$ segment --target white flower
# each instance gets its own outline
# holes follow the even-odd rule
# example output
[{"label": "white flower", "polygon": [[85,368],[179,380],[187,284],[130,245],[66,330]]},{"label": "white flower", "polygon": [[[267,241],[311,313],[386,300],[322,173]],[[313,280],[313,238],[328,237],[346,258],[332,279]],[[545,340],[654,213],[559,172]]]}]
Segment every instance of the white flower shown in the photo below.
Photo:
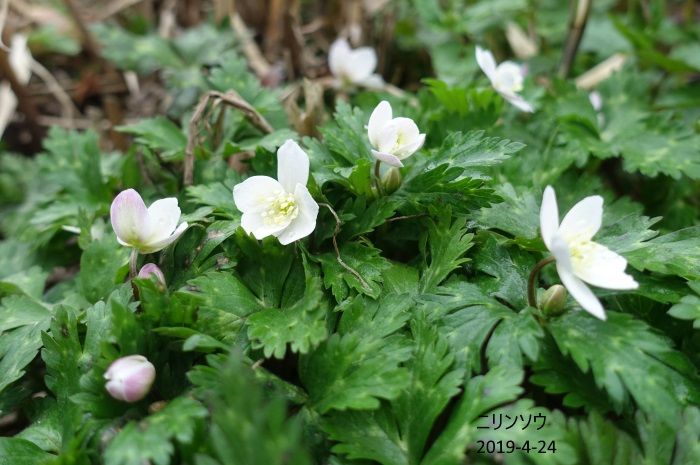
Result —
[{"label": "white flower", "polygon": [[233,197],[236,207],[242,212],[241,225],[248,234],[253,234],[258,240],[271,235],[276,236],[281,244],[286,245],[311,234],[315,228],[319,207],[310,194],[306,186],[309,175],[309,157],[295,141],[288,140],[277,150],[278,168],[278,180],[265,176],[252,176],[233,188]]},{"label": "white flower", "polygon": [[524,75],[525,77],[524,67],[512,61],[505,61],[497,66],[492,53],[477,46],[476,49],[476,59],[479,66],[489,79],[494,89],[508,101],[519,109],[525,112],[534,112],[533,107],[518,94],[523,89]]},{"label": "white flower", "polygon": [[593,91],[588,94],[591,105],[596,113],[597,122],[600,127],[604,126],[605,122],[605,117],[602,111],[603,104],[603,100],[601,94],[597,91]]},{"label": "white flower", "polygon": [[133,248],[142,254],[153,253],[161,250],[178,239],[189,225],[185,222],[178,225],[181,212],[176,198],[167,198],[156,201],[147,208],[138,192],[132,189],[128,189],[119,193],[110,206],[111,222],[120,244]]},{"label": "white flower", "polygon": [[[31,75],[31,66],[33,59],[27,44],[27,38],[20,34],[14,34],[11,40],[10,49],[8,56],[9,63],[13,70],[17,79],[20,83],[25,85],[29,82]],[[9,83],[5,81],[0,84],[0,136],[3,134],[7,126],[14,115],[18,101]]]},{"label": "white flower", "polygon": [[370,47],[361,47],[353,50],[346,39],[342,38],[337,38],[330,47],[328,60],[331,72],[341,85],[351,84],[360,85],[372,88],[377,88],[382,87],[383,83],[382,77],[374,73],[377,63],[377,57],[375,51]]},{"label": "white flower", "polygon": [[409,157],[423,146],[425,139],[425,134],[421,134],[415,122],[409,118],[401,117],[393,118],[391,105],[386,101],[381,101],[371,114],[367,128],[369,140],[373,148],[372,153],[375,158],[392,166],[399,167],[403,166],[402,160]]},{"label": "white flower", "polygon": [[549,185],[544,192],[540,213],[540,224],[543,241],[556,260],[556,266],[560,279],[569,292],[584,309],[598,318],[605,320],[606,316],[601,303],[585,283],[607,289],[626,290],[638,288],[638,284],[631,276],[625,273],[627,260],[606,247],[591,240],[601,227],[603,208],[603,199],[599,196],[586,197],[571,208],[560,224],[556,196],[553,188]]},{"label": "white flower", "polygon": [[103,376],[107,381],[105,388],[113,398],[127,402],[135,402],[144,398],[148,393],[154,381],[156,373],[155,367],[143,355],[132,355],[120,358],[113,362]]}]

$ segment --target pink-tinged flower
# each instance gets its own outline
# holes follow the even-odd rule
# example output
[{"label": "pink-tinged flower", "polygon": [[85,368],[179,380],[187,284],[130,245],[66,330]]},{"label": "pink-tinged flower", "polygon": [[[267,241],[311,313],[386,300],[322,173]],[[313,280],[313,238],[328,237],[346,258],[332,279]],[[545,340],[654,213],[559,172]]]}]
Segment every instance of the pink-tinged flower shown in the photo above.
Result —
[{"label": "pink-tinged flower", "polygon": [[409,157],[423,146],[426,135],[421,133],[414,121],[409,118],[401,117],[393,118],[392,106],[386,101],[381,101],[371,114],[367,127],[369,140],[373,148],[372,153],[375,158],[395,167],[403,167],[402,160]]},{"label": "pink-tinged flower", "polygon": [[113,398],[127,402],[135,402],[144,398],[148,393],[154,381],[156,373],[155,368],[144,356],[138,355],[131,355],[117,359],[111,364],[103,376],[107,381],[105,388]]},{"label": "pink-tinged flower", "polygon": [[138,273],[137,278],[142,279],[149,279],[155,277],[157,281],[162,287],[166,286],[165,276],[161,270],[158,266],[152,263],[147,263],[142,267]]},{"label": "pink-tinged flower", "polygon": [[532,106],[518,94],[522,91],[525,73],[524,67],[512,61],[505,61],[498,65],[496,63],[492,53],[489,51],[476,46],[476,59],[479,66],[489,79],[493,87],[502,97],[522,111],[531,113],[535,111]]},{"label": "pink-tinged flower", "polygon": [[340,85],[354,84],[372,88],[379,88],[383,86],[383,79],[379,75],[374,73],[377,63],[377,57],[374,49],[367,47],[361,47],[353,50],[346,39],[342,38],[337,38],[330,47],[328,60],[331,72]]},{"label": "pink-tinged flower", "polygon": [[140,195],[134,189],[128,189],[117,195],[111,206],[111,223],[120,244],[134,248],[142,254],[153,253],[161,250],[178,239],[189,225],[185,222],[178,225],[181,212],[176,198],[167,198],[156,201],[147,208]]},{"label": "pink-tinged flower", "polygon": [[246,233],[254,235],[256,239],[262,239],[271,235],[277,237],[280,243],[285,245],[305,237],[312,233],[315,228],[319,207],[306,187],[309,175],[309,158],[297,143],[288,139],[277,151],[278,173],[278,180],[265,176],[253,176],[233,187],[233,199],[236,206],[242,213],[241,224]]},{"label": "pink-tinged flower", "polygon": [[557,271],[563,284],[577,302],[587,311],[601,320],[605,320],[606,316],[602,305],[586,283],[602,288],[620,290],[629,290],[638,288],[638,284],[633,277],[625,273],[627,263],[626,259],[602,245],[591,240],[601,227],[603,211],[603,199],[599,196],[586,197],[571,208],[560,223],[557,203],[554,189],[548,185],[544,192],[540,213],[540,227],[543,240],[547,248],[555,258]]}]

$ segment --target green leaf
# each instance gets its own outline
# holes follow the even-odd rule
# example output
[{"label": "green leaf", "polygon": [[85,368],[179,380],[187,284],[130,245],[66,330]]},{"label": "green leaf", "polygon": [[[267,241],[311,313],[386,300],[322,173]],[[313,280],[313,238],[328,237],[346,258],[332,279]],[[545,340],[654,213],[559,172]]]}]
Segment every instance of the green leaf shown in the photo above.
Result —
[{"label": "green leaf", "polygon": [[114,236],[110,234],[88,245],[81,256],[80,265],[80,273],[78,279],[78,286],[82,294],[92,303],[109,295],[125,277],[128,271],[127,264],[129,252],[127,248],[119,244]]},{"label": "green leaf", "polygon": [[566,314],[550,322],[548,327],[562,353],[571,357],[582,371],[586,372],[590,369],[595,378],[597,385],[605,389],[613,403],[618,406],[623,405],[630,395],[644,412],[670,425],[676,422],[684,406],[700,399],[698,377],[685,358],[670,347],[667,340],[650,331],[646,324],[625,314],[609,313],[607,322],[590,317],[584,311]]},{"label": "green leaf", "polygon": [[477,235],[477,242],[480,246],[474,258],[474,266],[488,276],[478,276],[474,281],[479,284],[482,290],[487,290],[489,294],[510,303],[514,308],[524,308],[527,304],[527,282],[530,271],[536,263],[531,254],[527,253],[515,247],[508,247],[508,242],[503,236],[482,232]]},{"label": "green leaf", "polygon": [[700,281],[690,282],[688,284],[695,293],[697,295],[690,294],[682,298],[680,302],[673,306],[668,312],[668,314],[676,318],[684,320],[692,320],[694,329],[700,328]]},{"label": "green leaf", "polygon": [[481,351],[484,343],[488,338],[491,332],[502,319],[512,317],[514,312],[496,300],[486,295],[476,285],[461,281],[454,281],[437,289],[434,294],[426,295],[421,298],[427,312],[437,319],[443,336],[450,344],[459,366],[469,371],[479,372],[481,368]]},{"label": "green leaf", "polygon": [[641,247],[626,254],[626,258],[633,267],[642,270],[648,270],[663,274],[677,275],[690,280],[700,280],[700,226],[687,228],[655,238],[647,242]]},{"label": "green leaf", "polygon": [[533,365],[534,372],[529,379],[533,383],[544,388],[545,392],[556,395],[560,394],[564,395],[562,402],[564,406],[575,408],[584,407],[588,410],[603,413],[613,410],[619,412],[623,409],[618,405],[617,410],[610,402],[602,389],[596,385],[595,379],[592,374],[583,372],[558,350],[554,342],[550,339],[546,339],[541,345],[539,357]]},{"label": "green leaf", "polygon": [[[432,291],[454,270],[469,260],[463,256],[473,245],[473,234],[467,234],[466,220],[462,218],[456,218],[453,222],[449,210],[441,215],[436,223],[432,218],[427,219],[427,234],[421,238],[421,250],[426,264],[421,277],[421,291]],[[430,260],[426,259],[429,254]]]},{"label": "green leaf", "polygon": [[486,353],[491,367],[501,366],[513,369],[522,369],[526,358],[533,362],[538,361],[541,342],[545,335],[543,330],[535,318],[531,308],[527,308],[519,313],[505,318],[495,329],[488,342]]},{"label": "green leaf", "polygon": [[[302,436],[302,419],[299,415],[289,418],[284,397],[279,389],[263,389],[262,381],[254,380],[253,371],[241,361],[241,355],[233,354],[227,357],[215,356],[207,356],[208,365],[201,364],[188,374],[197,389],[197,395],[203,398],[210,407],[212,414],[212,422],[208,427],[206,450],[211,451],[211,457],[198,457],[197,465],[244,465],[255,464],[278,465],[311,465]],[[261,368],[255,372],[265,370]]]},{"label": "green leaf", "polygon": [[524,390],[519,386],[522,379],[522,373],[514,372],[499,366],[489,371],[485,375],[472,378],[465,385],[464,392],[450,417],[443,431],[428,450],[421,465],[458,465],[464,463],[465,452],[468,445],[473,441],[477,431],[477,420],[481,415],[506,402],[514,401]]},{"label": "green leaf", "polygon": [[528,190],[517,191],[511,184],[506,183],[497,188],[497,193],[503,198],[503,202],[482,209],[476,217],[479,224],[485,227],[502,231],[510,234],[517,238],[528,239],[534,239],[538,237],[539,223],[539,200]]},{"label": "green leaf", "polygon": [[305,265],[305,288],[303,296],[297,301],[281,308],[269,308],[250,315],[248,319],[248,335],[254,349],[262,348],[266,358],[273,356],[280,359],[284,357],[288,344],[293,353],[307,353],[327,337],[325,320],[326,308],[321,287],[321,278]]},{"label": "green leaf", "polygon": [[485,131],[479,130],[466,133],[456,132],[450,134],[443,142],[441,147],[435,151],[428,165],[429,169],[446,163],[452,167],[460,167],[467,173],[471,175],[484,172],[485,167],[497,165],[508,159],[523,148],[524,144],[497,137],[485,137]]},{"label": "green leaf", "polygon": [[128,423],[109,443],[104,452],[105,465],[141,465],[145,462],[149,462],[155,465],[169,465],[175,450],[173,443],[188,444],[192,442],[198,421],[208,416],[208,411],[199,401],[186,397],[178,397],[167,404],[163,409],[148,417],[139,424],[132,422]]},{"label": "green leaf", "polygon": [[380,250],[365,242],[351,242],[343,245],[340,249],[340,256],[344,263],[357,272],[367,284],[368,288],[353,274],[340,264],[334,252],[315,257],[322,263],[324,286],[331,289],[337,303],[345,300],[349,295],[351,289],[374,298],[378,297],[382,291],[383,273],[391,266],[390,262],[380,255]]},{"label": "green leaf", "polygon": [[309,395],[311,406],[321,414],[331,410],[360,409],[376,409],[380,404],[379,399],[392,399],[398,396],[408,380],[408,373],[400,364],[410,357],[411,348],[404,336],[395,333],[406,323],[412,302],[408,296],[389,295],[376,302],[369,301],[358,296],[343,314],[338,332],[332,335],[311,352],[300,359],[299,374]]},{"label": "green leaf", "polygon": [[577,421],[573,419],[569,421],[569,429],[574,435],[574,444],[582,463],[598,464],[624,465],[638,463],[644,463],[641,451],[633,438],[597,413],[593,413]]},{"label": "green leaf", "polygon": [[237,278],[229,272],[217,271],[212,271],[190,281],[188,287],[188,292],[196,298],[200,306],[197,327],[201,331],[223,341],[230,341],[234,339],[242,328],[246,317],[265,308],[247,287]]},{"label": "green leaf", "polygon": [[209,184],[200,184],[187,187],[187,196],[194,202],[199,205],[206,205],[214,208],[214,211],[229,218],[239,218],[240,214],[232,200],[232,186],[227,182],[216,182]]},{"label": "green leaf", "polygon": [[4,298],[0,305],[0,393],[12,383],[24,375],[26,366],[35,358],[42,345],[42,332],[48,329],[51,319],[51,313],[44,305],[25,295],[17,295]]},{"label": "green leaf", "polygon": [[17,465],[21,464],[34,465],[40,465],[49,461],[54,456],[45,452],[28,440],[10,437],[0,437],[0,465]]},{"label": "green leaf", "polygon": [[154,151],[159,153],[164,160],[169,162],[182,160],[187,142],[187,138],[180,128],[167,118],[161,117],[145,118],[140,120],[136,123],[118,127],[117,130],[129,134],[134,134],[136,142],[145,146]]},{"label": "green leaf", "polygon": [[0,295],[7,294],[24,294],[35,299],[41,299],[44,290],[45,284],[48,274],[37,266],[33,266],[25,271],[9,275],[0,279]]},{"label": "green leaf", "polygon": [[425,319],[421,318],[412,322],[412,332],[415,338],[414,356],[407,364],[411,377],[403,394],[389,403],[383,403],[379,410],[372,412],[357,411],[333,412],[324,419],[322,425],[332,439],[340,443],[333,447],[333,452],[342,453],[352,459],[365,458],[385,464],[407,465],[420,463],[429,434],[437,417],[443,410],[451,398],[458,394],[463,374],[461,369],[452,369],[453,359],[446,342],[440,338],[435,328],[430,326]]}]

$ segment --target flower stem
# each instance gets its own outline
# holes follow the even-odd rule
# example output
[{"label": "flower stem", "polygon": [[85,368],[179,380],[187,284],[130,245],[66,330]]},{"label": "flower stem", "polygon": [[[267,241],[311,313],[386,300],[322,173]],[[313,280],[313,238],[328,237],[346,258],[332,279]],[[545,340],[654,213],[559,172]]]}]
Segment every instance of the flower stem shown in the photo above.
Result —
[{"label": "flower stem", "polygon": [[534,267],[529,276],[527,293],[528,291],[528,303],[530,307],[537,308],[536,284],[539,273],[546,265],[555,261],[555,258],[550,256],[538,262]]},{"label": "flower stem", "polygon": [[375,183],[377,190],[378,194],[383,196],[384,192],[381,180],[380,169],[380,163],[381,163],[378,159],[375,163],[374,170]]},{"label": "flower stem", "polygon": [[129,275],[130,279],[134,279],[137,275],[138,272],[137,267],[138,256],[138,252],[134,247],[131,251],[131,253],[129,261]]}]

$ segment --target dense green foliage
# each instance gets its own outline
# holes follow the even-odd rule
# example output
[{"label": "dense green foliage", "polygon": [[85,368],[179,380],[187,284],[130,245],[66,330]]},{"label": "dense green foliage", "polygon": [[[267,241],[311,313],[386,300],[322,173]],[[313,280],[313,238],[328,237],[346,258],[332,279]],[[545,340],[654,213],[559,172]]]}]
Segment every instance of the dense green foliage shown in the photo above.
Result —
[{"label": "dense green foliage", "polygon": [[[700,75],[700,26],[672,16],[674,5],[659,1],[631,2],[627,11],[596,1],[571,75],[579,75],[617,51],[627,55],[624,67],[596,86],[604,104],[597,115],[586,91],[556,74],[569,15],[566,2],[412,0],[390,4],[397,18],[391,60],[404,65],[409,91],[399,96],[377,91],[325,92],[326,116],[315,137],[298,135],[281,102],[285,88],[264,88],[248,68],[227,24],[204,23],[169,41],[153,31],[109,23],[94,29],[114,67],[146,75],[156,72],[172,98],[168,113],[121,127],[133,140],[127,153],[102,151],[96,133],[51,129],[41,153],[31,158],[2,152],[0,163],[0,414],[17,413],[24,426],[0,441],[0,464],[213,465],[457,465],[462,463],[683,465],[700,464],[700,125],[700,88],[691,82]],[[608,313],[607,322],[595,319],[569,298],[563,315],[547,318],[527,303],[527,281],[531,268],[548,253],[539,235],[539,207],[545,185],[557,189],[562,213],[586,195],[605,197],[603,227],[595,239],[628,259],[628,271],[641,285],[634,291],[596,290]],[[311,157],[310,192],[321,205],[316,230],[308,238],[283,247],[274,237],[258,241],[243,232],[230,190],[250,174],[276,175],[276,149],[289,137],[298,141]],[[174,245],[139,260],[158,264],[167,278],[164,292],[151,280],[128,281],[129,250],[118,244],[109,221],[109,206],[118,191],[135,187],[147,202],[176,195],[190,227]],[[404,163],[401,186],[383,196],[372,185],[373,161],[365,127],[374,106],[385,98],[398,114],[413,118],[428,138],[423,148]],[[487,44],[501,60],[512,55],[503,34],[506,22],[536,22],[540,52],[531,59],[523,95],[536,106],[534,114],[520,113],[491,88],[474,61],[474,43]],[[200,94],[233,89],[275,128],[267,135],[231,107],[210,108],[198,130],[193,186],[181,183],[190,119]],[[110,398],[102,374],[114,359],[129,354],[143,354],[157,367],[156,383],[147,398],[131,405]],[[483,453],[478,441],[555,442],[556,452]],[[546,416],[544,428],[481,429],[492,415],[533,417]],[[227,160],[242,151],[251,154],[246,170],[232,170]],[[541,274],[540,291],[560,281],[551,266]]]}]

